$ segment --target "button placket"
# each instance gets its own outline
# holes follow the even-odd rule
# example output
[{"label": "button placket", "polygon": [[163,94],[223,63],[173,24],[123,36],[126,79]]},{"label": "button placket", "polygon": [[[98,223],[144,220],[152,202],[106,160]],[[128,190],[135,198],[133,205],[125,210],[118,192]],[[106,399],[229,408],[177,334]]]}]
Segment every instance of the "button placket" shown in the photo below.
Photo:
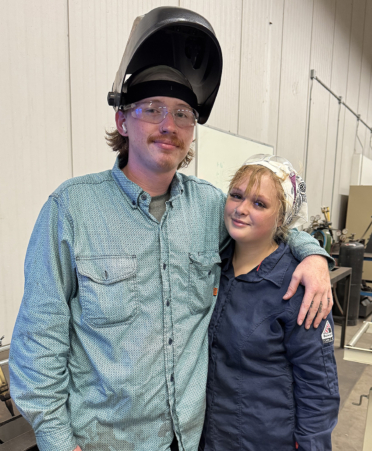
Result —
[{"label": "button placket", "polygon": [[166,308],[163,309],[164,327],[164,338],[165,366],[166,364],[165,372],[167,381],[170,407],[174,424],[178,422],[177,418],[174,414],[175,410],[175,396],[174,373],[174,346],[173,348],[174,341],[172,337],[174,336],[172,316],[171,302],[170,293],[170,273],[168,249],[166,219],[160,229],[160,236],[159,234],[161,253],[161,276],[163,283],[163,297]]}]

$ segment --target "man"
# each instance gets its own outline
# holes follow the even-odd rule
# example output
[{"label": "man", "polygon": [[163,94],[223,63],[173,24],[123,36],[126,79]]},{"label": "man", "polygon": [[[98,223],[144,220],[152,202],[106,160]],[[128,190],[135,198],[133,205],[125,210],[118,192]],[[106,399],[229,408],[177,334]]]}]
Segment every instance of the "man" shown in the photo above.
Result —
[{"label": "man", "polygon": [[[188,78],[181,71],[162,62],[138,69],[125,83],[125,103],[118,105],[116,116],[117,133],[110,134],[109,143],[121,152],[113,170],[68,180],[53,193],[41,211],[31,238],[25,265],[25,292],[12,341],[10,363],[12,395],[19,409],[32,425],[41,451],[103,450],[130,451],[177,450],[195,451],[198,446],[204,414],[207,367],[207,330],[218,290],[220,267],[219,249],[223,247],[227,237],[223,222],[224,194],[207,182],[175,172],[188,155],[200,109],[207,118],[205,102],[201,105]],[[314,317],[321,300],[325,304],[329,285],[326,259],[313,255],[304,261],[289,294],[311,269],[314,279],[327,281],[308,288],[308,297],[315,300],[309,321]],[[291,242],[300,259],[314,253],[322,253],[309,236],[293,232]],[[194,58],[192,63],[200,68],[202,61]],[[317,316],[317,324],[330,307]],[[202,19],[197,16],[198,31]]]}]

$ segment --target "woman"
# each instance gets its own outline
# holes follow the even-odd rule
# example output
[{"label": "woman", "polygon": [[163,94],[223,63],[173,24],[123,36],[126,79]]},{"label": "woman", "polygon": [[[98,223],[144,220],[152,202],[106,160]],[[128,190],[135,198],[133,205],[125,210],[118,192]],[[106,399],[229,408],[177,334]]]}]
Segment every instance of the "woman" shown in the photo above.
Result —
[{"label": "woman", "polygon": [[298,262],[291,253],[285,241],[288,229],[307,221],[307,210],[305,184],[287,160],[267,155],[257,155],[240,168],[231,181],[225,209],[225,224],[233,241],[221,255],[222,274],[218,299],[209,329],[210,360],[207,387],[207,409],[200,449],[205,451],[264,450],[286,451],[291,450],[318,451],[331,450],[331,433],[337,422],[339,399],[337,373],[333,350],[333,321],[331,315],[316,329],[297,325],[296,320],[304,292],[303,287],[289,300],[282,300]]}]

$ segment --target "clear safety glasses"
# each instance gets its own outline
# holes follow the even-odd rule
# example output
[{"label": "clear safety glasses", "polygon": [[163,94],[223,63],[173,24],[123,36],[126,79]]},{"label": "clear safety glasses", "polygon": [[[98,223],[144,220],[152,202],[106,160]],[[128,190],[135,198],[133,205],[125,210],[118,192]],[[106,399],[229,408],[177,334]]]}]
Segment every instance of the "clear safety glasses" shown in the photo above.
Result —
[{"label": "clear safety glasses", "polygon": [[180,127],[190,127],[195,126],[199,116],[198,112],[193,109],[181,108],[177,108],[170,110],[165,106],[157,103],[149,102],[144,102],[140,103],[133,103],[124,107],[124,111],[132,110],[129,113],[135,118],[149,123],[160,124],[169,112],[172,116],[176,125]]}]

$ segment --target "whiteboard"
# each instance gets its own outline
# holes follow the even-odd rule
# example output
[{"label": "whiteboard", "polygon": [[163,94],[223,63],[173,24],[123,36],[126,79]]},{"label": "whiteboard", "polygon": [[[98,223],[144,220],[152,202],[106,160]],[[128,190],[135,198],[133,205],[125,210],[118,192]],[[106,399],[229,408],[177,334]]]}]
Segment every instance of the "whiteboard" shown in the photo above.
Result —
[{"label": "whiteboard", "polygon": [[212,127],[204,126],[198,124],[196,134],[196,165],[195,172],[197,176],[210,182],[227,193],[230,178],[245,161],[250,156],[261,153],[273,155],[274,151],[273,146],[253,141],[246,138],[218,130]]}]

